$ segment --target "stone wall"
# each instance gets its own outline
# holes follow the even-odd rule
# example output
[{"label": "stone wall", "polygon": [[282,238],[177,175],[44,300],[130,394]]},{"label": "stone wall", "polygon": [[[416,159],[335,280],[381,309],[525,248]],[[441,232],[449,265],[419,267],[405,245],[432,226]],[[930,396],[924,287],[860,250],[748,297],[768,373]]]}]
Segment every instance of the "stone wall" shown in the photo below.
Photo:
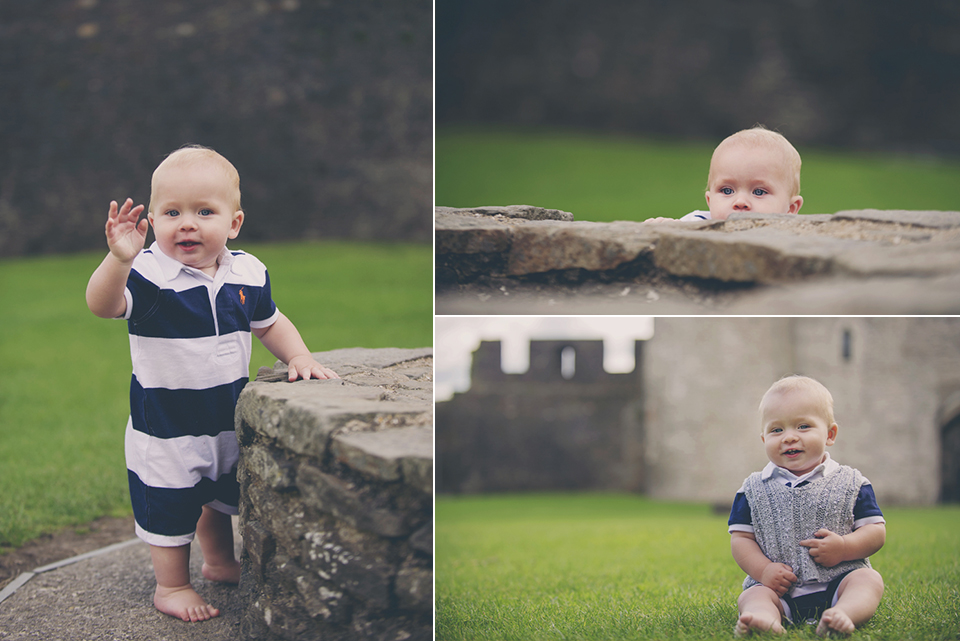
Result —
[{"label": "stone wall", "polygon": [[960,319],[950,318],[828,318],[657,318],[654,337],[644,346],[649,494],[662,499],[726,501],[748,474],[767,463],[760,441],[757,408],[762,395],[774,380],[791,373],[810,375],[823,383],[832,392],[839,431],[836,443],[827,450],[839,461],[856,467],[871,480],[881,504],[934,504],[940,497],[942,428],[960,412],[955,400],[960,390]]},{"label": "stone wall", "polygon": [[256,380],[248,384],[238,401],[236,424],[241,447],[239,475],[241,487],[240,530],[244,540],[240,589],[245,609],[241,625],[242,638],[262,640],[299,639],[432,639],[433,457],[432,402],[432,349],[347,349],[316,354],[316,358],[342,376],[340,380],[287,382],[285,365],[262,369]]},{"label": "stone wall", "polygon": [[[523,374],[504,374],[500,368],[500,342],[482,342],[474,355],[471,390],[437,406],[438,491],[449,492],[566,490],[576,489],[643,490],[643,437],[640,368],[629,374],[608,374],[603,369],[603,342],[584,340],[531,341],[529,370]],[[565,349],[573,356],[570,371],[563,370],[562,362]],[[637,363],[641,362],[638,342]]]},{"label": "stone wall", "polygon": [[427,212],[432,201],[432,4],[428,0],[328,2],[308,0],[203,0],[199,2],[134,2],[130,0],[47,0],[43,2],[0,2],[0,251],[0,256],[106,249],[103,231],[110,199],[148,203],[151,173],[165,155],[189,142],[214,147],[232,161],[239,171],[245,220],[239,242],[290,239],[350,238],[428,242],[431,228]]},{"label": "stone wall", "polygon": [[960,152],[960,50],[955,45],[958,20],[954,2],[917,3],[909,13],[893,0],[873,0],[768,2],[759,0],[717,3],[706,0],[667,2],[656,0],[567,0],[561,3],[490,0],[483,2],[436,2],[436,104],[438,124],[492,123],[601,130],[620,137],[626,132],[717,140],[759,121],[784,133],[794,144]]},{"label": "stone wall", "polygon": [[600,222],[575,221],[570,213],[525,206],[435,209],[436,306],[439,314],[694,314],[703,313],[760,314],[895,315],[960,313],[960,212],[855,210],[833,214],[789,215],[735,214],[725,221],[644,223],[636,221]]}]

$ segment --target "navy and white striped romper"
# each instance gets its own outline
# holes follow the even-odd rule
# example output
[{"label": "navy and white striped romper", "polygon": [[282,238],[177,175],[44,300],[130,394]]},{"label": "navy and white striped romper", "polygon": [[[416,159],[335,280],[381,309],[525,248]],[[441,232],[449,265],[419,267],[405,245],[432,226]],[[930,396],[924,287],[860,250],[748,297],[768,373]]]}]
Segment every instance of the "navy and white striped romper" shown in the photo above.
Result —
[{"label": "navy and white striped romper", "polygon": [[125,292],[133,373],[130,390],[131,413],[125,433],[125,454],[137,535],[152,546],[172,547],[190,543],[204,504],[227,514],[237,514],[239,493],[236,477],[239,449],[234,429],[235,404],[248,378],[251,349],[251,329],[270,327],[280,315],[271,298],[269,277],[263,263],[247,253],[224,250],[214,279],[163,254],[156,243],[135,258]]}]

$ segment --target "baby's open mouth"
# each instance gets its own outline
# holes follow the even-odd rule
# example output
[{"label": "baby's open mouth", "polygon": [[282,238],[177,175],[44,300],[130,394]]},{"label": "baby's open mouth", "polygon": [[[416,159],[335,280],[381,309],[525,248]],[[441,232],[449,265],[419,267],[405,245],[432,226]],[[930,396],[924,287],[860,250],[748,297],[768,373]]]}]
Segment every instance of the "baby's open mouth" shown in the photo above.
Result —
[{"label": "baby's open mouth", "polygon": [[183,241],[179,243],[177,243],[178,245],[179,246],[187,248],[192,247],[201,244],[195,241]]},{"label": "baby's open mouth", "polygon": [[784,453],[785,456],[795,456],[801,453],[802,451],[803,450],[791,449],[790,450],[786,450]]}]

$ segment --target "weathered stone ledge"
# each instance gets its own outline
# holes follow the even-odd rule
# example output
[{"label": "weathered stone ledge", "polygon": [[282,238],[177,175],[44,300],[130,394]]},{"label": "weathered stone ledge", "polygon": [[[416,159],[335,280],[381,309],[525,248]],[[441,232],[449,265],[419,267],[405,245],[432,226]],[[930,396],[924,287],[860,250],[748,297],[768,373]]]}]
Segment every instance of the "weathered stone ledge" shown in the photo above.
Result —
[{"label": "weathered stone ledge", "polygon": [[241,627],[245,639],[359,639],[432,638],[432,480],[433,474],[432,349],[348,349],[315,354],[316,358],[342,376],[339,380],[286,382],[286,367],[262,368],[257,380],[248,384],[238,401],[236,424],[241,447],[241,530],[244,540],[242,594],[247,608]]},{"label": "weathered stone ledge", "polygon": [[[877,279],[960,279],[960,212],[859,210],[817,215],[777,215],[735,214],[725,221],[644,223],[624,221],[608,223],[546,219],[532,207],[510,207],[510,216],[493,207],[458,209],[438,207],[435,212],[436,269],[439,313],[499,312],[492,305],[480,306],[448,296],[457,286],[496,281],[498,289],[508,290],[511,282],[526,283],[531,279],[648,285],[669,280],[674,288],[719,290],[734,285],[741,303],[743,289],[807,284],[829,280],[867,282]],[[882,292],[876,293],[875,313],[886,313]],[[917,313],[933,313],[925,303],[918,301]],[[516,299],[512,300],[510,313],[518,313]],[[535,213],[528,219],[521,217],[524,210]],[[960,293],[950,305],[960,306]],[[942,298],[930,303],[942,307]],[[454,311],[449,302],[462,304]]]}]

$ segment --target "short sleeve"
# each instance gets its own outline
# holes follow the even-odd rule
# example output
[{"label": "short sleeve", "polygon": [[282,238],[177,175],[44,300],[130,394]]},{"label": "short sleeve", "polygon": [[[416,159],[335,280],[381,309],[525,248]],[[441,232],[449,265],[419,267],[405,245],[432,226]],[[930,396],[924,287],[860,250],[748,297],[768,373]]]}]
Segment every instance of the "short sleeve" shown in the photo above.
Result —
[{"label": "short sleeve", "polygon": [[885,523],[885,520],[879,507],[871,484],[865,482],[861,487],[854,508],[854,521],[853,528],[855,529],[871,523]]},{"label": "short sleeve", "polygon": [[752,513],[744,492],[738,492],[735,497],[728,523],[728,532],[739,531],[753,533],[754,529],[752,522]]},{"label": "short sleeve", "polygon": [[146,318],[155,311],[161,289],[135,269],[132,269],[129,274],[124,294],[126,301],[126,310],[122,318],[129,321],[137,322]]},{"label": "short sleeve", "polygon": [[265,281],[259,296],[256,308],[254,309],[250,324],[251,328],[260,329],[271,326],[278,318],[279,312],[272,298],[271,288],[269,275],[265,269],[264,274]]}]

